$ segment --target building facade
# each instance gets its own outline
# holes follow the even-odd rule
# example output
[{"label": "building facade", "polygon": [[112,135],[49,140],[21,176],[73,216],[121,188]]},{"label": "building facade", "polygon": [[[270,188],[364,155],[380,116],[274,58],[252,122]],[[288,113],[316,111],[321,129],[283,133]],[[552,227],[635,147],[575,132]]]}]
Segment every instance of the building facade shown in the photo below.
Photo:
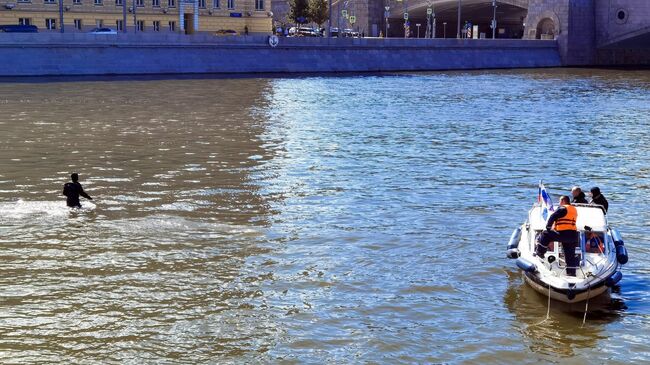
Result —
[{"label": "building facade", "polygon": [[[62,23],[64,32],[87,32],[92,29],[105,27],[120,31],[135,32],[167,32],[184,33],[229,31],[233,30],[243,35],[247,29],[250,34],[269,34],[272,30],[271,0],[0,0],[0,25],[17,24],[36,25],[40,32],[47,31],[60,32]],[[62,7],[58,1],[63,1]]]}]

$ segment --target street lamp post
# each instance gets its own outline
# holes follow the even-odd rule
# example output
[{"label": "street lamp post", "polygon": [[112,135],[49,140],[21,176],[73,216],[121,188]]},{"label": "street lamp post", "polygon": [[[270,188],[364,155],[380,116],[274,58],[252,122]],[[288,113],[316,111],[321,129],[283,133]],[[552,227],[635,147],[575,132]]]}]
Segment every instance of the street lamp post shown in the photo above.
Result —
[{"label": "street lamp post", "polygon": [[460,39],[461,37],[461,9],[462,3],[461,5],[462,0],[458,0],[458,10],[457,29],[457,38]]},{"label": "street lamp post", "polygon": [[435,4],[436,3],[432,2],[432,38],[436,39],[435,38],[437,37],[436,24],[436,19],[435,8]]},{"label": "street lamp post", "polygon": [[446,38],[446,28],[447,22],[443,22],[443,38]]},{"label": "street lamp post", "polygon": [[[345,28],[346,27],[347,27],[349,17],[348,6],[350,0],[345,0],[343,4],[344,9],[341,12],[340,16],[342,16]],[[342,30],[340,26],[339,29],[339,35],[340,35]],[[344,32],[344,36],[346,36]]]},{"label": "street lamp post", "polygon": [[389,17],[390,13],[389,14],[390,7],[391,6],[387,5],[385,7],[385,14],[384,12],[385,20],[385,32],[384,37],[387,38],[388,38],[389,21]]},{"label": "street lamp post", "polygon": [[[137,16],[136,11],[137,5],[137,1],[135,0],[133,0],[133,11],[134,29],[134,33],[137,33],[138,31]],[[179,9],[183,6],[181,2],[180,4],[180,0],[179,1],[179,5],[178,3]],[[186,29],[186,24],[185,27]],[[127,0],[123,0],[125,1]]]},{"label": "street lamp post", "polygon": [[332,0],[329,0],[328,3],[329,12],[328,21],[328,37],[332,37],[331,33],[332,25]]},{"label": "street lamp post", "polygon": [[407,0],[403,0],[403,4],[404,22],[404,38],[409,38],[410,28],[410,24],[408,10]]},{"label": "street lamp post", "polygon": [[421,23],[416,23],[417,31],[417,38],[420,38],[420,29]]},{"label": "street lamp post", "polygon": [[337,16],[337,26],[338,30],[337,34],[337,38],[341,38],[342,37],[341,20],[341,3],[339,0],[337,3],[337,8],[336,12]]},{"label": "street lamp post", "polygon": [[127,32],[127,2],[126,0],[122,0],[122,32],[125,33]]},{"label": "street lamp post", "polygon": [[64,12],[63,4],[63,0],[59,0],[59,13],[60,31],[62,33],[64,33],[64,21],[63,10]]},{"label": "street lamp post", "polygon": [[497,7],[496,0],[493,0],[492,2],[493,10],[492,29],[492,38],[495,39],[496,33],[497,22],[496,21],[496,9]]},{"label": "street lamp post", "polygon": [[427,7],[426,11],[427,17],[427,26],[425,32],[425,38],[430,38],[432,33],[431,30],[431,16],[433,12],[433,9],[431,8],[432,4],[432,1],[427,1]]}]

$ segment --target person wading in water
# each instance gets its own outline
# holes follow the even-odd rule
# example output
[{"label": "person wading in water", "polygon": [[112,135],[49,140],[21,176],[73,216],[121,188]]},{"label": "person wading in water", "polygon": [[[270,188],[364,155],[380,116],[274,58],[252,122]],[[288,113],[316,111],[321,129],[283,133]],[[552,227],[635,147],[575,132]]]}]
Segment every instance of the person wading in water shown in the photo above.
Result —
[{"label": "person wading in water", "polygon": [[71,178],[72,182],[64,183],[63,193],[61,193],[67,197],[67,207],[82,208],[79,199],[80,195],[89,200],[93,200],[89,195],[85,193],[82,186],[78,181],[79,178],[77,173],[72,173]]}]

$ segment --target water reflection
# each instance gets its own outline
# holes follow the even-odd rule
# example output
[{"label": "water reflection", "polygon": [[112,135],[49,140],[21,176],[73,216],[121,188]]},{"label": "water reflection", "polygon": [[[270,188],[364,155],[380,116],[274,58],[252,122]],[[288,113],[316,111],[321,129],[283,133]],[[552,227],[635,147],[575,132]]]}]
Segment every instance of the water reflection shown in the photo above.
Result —
[{"label": "water reflection", "polygon": [[[524,282],[521,272],[517,271],[507,271],[508,287],[504,296],[504,301],[509,311],[514,314],[518,322],[514,325],[520,333],[525,336],[529,348],[534,352],[549,356],[574,357],[577,349],[598,348],[599,341],[607,339],[606,325],[618,320],[626,308],[624,302],[616,296],[617,288],[613,289],[614,297],[607,293],[591,299],[588,303],[567,303],[551,300],[550,318],[546,319],[548,307],[548,298],[538,293]],[[582,323],[585,310],[587,310],[587,319],[583,327]]]}]

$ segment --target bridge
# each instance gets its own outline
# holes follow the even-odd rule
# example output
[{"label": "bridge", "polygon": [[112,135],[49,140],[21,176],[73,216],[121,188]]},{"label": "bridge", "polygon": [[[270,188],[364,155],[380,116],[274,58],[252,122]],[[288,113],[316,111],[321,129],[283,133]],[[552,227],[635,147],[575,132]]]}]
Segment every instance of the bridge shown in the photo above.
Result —
[{"label": "bridge", "polygon": [[[563,61],[568,65],[585,65],[629,63],[650,64],[650,0],[498,0],[494,3],[490,0],[383,0],[383,6],[389,6],[387,15],[384,8],[375,5],[375,15],[368,18],[370,22],[374,22],[375,31],[381,30],[391,37],[401,37],[405,36],[404,23],[404,13],[408,13],[410,37],[417,36],[414,25],[421,24],[420,37],[424,36],[428,22],[427,9],[432,8],[431,12],[435,15],[435,37],[457,38],[458,24],[458,8],[460,2],[461,26],[468,22],[478,27],[479,36],[492,37],[491,25],[493,16],[496,15],[496,38],[551,39],[557,40]],[[376,4],[380,1],[365,0]]]}]

